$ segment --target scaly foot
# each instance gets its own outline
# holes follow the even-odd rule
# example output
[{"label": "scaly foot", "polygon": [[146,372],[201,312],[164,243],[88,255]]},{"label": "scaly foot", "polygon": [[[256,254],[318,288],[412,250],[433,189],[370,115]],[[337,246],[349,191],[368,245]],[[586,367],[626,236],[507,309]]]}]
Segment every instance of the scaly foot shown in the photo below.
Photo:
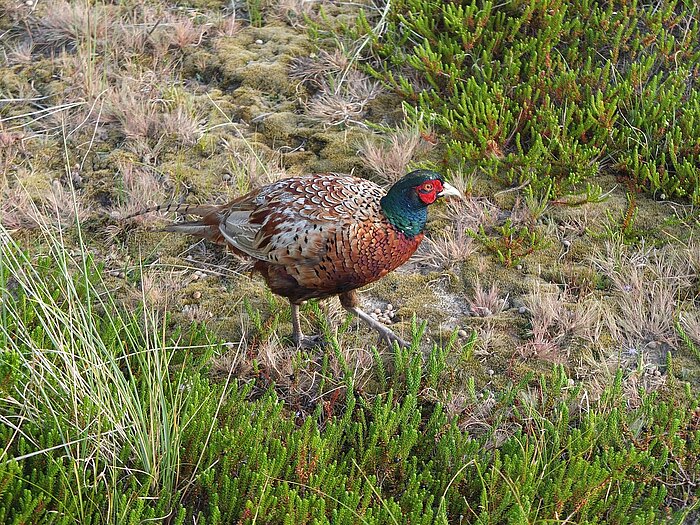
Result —
[{"label": "scaly foot", "polygon": [[324,337],[320,334],[311,336],[307,336],[300,333],[301,334],[293,334],[293,340],[297,348],[302,349],[309,349],[317,347],[324,347],[327,343]]},{"label": "scaly foot", "polygon": [[379,333],[380,341],[384,341],[392,348],[395,341],[401,347],[409,347],[410,344],[397,335],[390,329],[380,322],[376,320],[359,308],[355,306],[351,307],[346,307],[346,309],[358,317]]}]

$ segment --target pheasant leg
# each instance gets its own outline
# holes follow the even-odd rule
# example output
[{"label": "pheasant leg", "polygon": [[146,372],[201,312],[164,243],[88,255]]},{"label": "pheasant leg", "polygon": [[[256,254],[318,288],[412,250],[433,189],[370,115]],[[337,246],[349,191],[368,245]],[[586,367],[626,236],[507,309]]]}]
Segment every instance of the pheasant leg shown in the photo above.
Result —
[{"label": "pheasant leg", "polygon": [[299,348],[312,348],[322,343],[323,339],[321,335],[309,336],[305,336],[301,330],[299,305],[290,302],[291,308],[293,332],[292,337],[295,345]]},{"label": "pheasant leg", "polygon": [[349,312],[355,315],[379,333],[380,339],[386,341],[391,347],[395,341],[401,347],[408,347],[410,344],[398,336],[390,329],[383,324],[373,318],[358,307],[359,300],[355,291],[343,293],[339,296],[342,306]]}]

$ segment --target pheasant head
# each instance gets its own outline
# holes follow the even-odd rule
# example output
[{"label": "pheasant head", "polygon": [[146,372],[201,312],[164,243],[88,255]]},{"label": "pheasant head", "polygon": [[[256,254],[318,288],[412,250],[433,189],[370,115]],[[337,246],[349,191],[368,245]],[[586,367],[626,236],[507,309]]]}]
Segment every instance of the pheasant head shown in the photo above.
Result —
[{"label": "pheasant head", "polygon": [[392,186],[380,202],[382,211],[391,225],[401,231],[409,238],[414,237],[423,231],[427,220],[427,207],[441,197],[449,195],[463,197],[460,191],[446,182],[441,174],[430,170],[415,170],[406,175]]}]

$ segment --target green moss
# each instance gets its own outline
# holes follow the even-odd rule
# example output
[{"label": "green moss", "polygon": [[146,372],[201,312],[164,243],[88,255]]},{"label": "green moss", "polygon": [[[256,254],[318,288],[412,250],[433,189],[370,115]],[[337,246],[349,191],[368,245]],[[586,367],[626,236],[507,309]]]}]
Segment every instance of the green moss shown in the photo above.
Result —
[{"label": "green moss", "polygon": [[309,171],[318,173],[331,172],[349,173],[353,172],[360,174],[368,170],[357,154],[357,149],[362,140],[370,132],[356,128],[349,128],[345,130],[331,130],[317,131],[307,137],[307,144],[306,148],[316,153],[318,157],[308,165]]},{"label": "green moss", "polygon": [[310,52],[308,41],[305,36],[286,26],[268,26],[261,28],[247,28],[232,37],[218,40],[214,51],[218,59],[222,86],[232,89],[246,87],[277,96],[295,97],[295,83],[288,78],[288,65],[293,58]]}]

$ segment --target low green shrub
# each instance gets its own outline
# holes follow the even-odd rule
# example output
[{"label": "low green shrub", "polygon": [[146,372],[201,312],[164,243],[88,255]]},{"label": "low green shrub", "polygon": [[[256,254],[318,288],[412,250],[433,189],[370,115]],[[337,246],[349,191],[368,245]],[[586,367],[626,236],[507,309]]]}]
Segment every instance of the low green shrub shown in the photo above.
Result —
[{"label": "low green shrub", "polygon": [[[142,312],[135,316],[114,303],[86,251],[72,262],[58,249],[40,257],[29,257],[6,235],[0,245],[0,444],[0,522],[5,523],[317,523],[503,523],[562,522],[623,524],[680,523],[694,497],[693,480],[700,476],[700,440],[698,402],[687,392],[668,398],[642,393],[640,405],[630,410],[623,400],[621,371],[596,402],[583,403],[583,389],[572,384],[561,367],[537,380],[530,376],[498,393],[485,392],[493,408],[480,412],[476,388],[453,418],[439,401],[452,389],[448,355],[460,349],[433,347],[427,357],[416,348],[394,350],[392,359],[377,362],[381,391],[373,396],[359,393],[348,371],[341,396],[322,391],[311,413],[294,412],[272,387],[262,392],[233,378],[216,382],[207,371],[208,358],[221,349],[197,328],[188,340],[182,336],[164,337],[161,327]],[[478,412],[483,419],[480,425],[464,426]],[[465,428],[484,428],[474,435]]]},{"label": "low green shrub", "polygon": [[359,32],[370,37],[376,61],[367,69],[403,98],[410,121],[435,126],[446,136],[448,162],[480,165],[484,171],[508,184],[528,184],[536,191],[551,198],[571,191],[584,190],[583,181],[594,182],[601,173],[615,174],[631,187],[644,189],[660,198],[683,197],[700,204],[700,24],[694,2],[673,0],[645,3],[634,0],[597,1],[527,0],[496,2],[481,0],[392,0],[379,35],[363,17]]}]

